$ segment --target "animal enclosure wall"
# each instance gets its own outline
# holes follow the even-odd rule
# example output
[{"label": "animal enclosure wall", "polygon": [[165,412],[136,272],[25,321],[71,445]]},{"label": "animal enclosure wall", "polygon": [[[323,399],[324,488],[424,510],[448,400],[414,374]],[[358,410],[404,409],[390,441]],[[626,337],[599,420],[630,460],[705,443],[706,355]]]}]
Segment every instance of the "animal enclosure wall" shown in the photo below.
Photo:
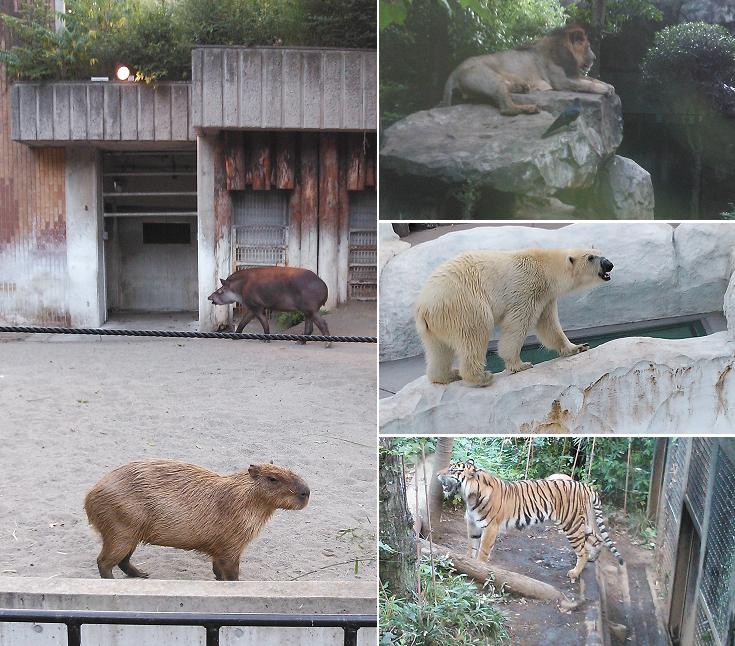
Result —
[{"label": "animal enclosure wall", "polygon": [[374,300],[376,296],[377,202],[375,198],[375,136],[367,133],[341,133],[257,132],[225,131],[223,135],[223,153],[224,185],[220,189],[229,199],[217,201],[218,219],[230,218],[232,225],[232,269],[264,264],[306,267],[316,272],[327,284],[330,295],[328,306],[355,298]]},{"label": "animal enclosure wall", "polygon": [[731,493],[735,490],[735,439],[717,439],[709,437],[688,437],[668,440],[661,500],[658,512],[658,547],[656,555],[669,633],[674,644],[726,646],[735,624],[735,502]]}]

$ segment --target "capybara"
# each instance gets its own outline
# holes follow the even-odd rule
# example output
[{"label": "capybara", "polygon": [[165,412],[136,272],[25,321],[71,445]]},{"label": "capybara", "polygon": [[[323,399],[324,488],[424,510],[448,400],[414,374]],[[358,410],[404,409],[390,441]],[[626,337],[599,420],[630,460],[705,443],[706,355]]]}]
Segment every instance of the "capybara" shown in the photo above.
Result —
[{"label": "capybara", "polygon": [[236,302],[246,307],[247,311],[236,327],[238,334],[255,316],[261,324],[265,334],[269,334],[269,324],[266,310],[287,311],[301,311],[305,317],[304,335],[312,335],[314,322],[323,335],[329,335],[327,323],[318,313],[328,298],[328,289],[323,280],[313,272],[307,269],[294,267],[269,266],[243,269],[236,271],[226,279],[220,279],[221,287],[207,297],[214,305],[226,305]]},{"label": "capybara", "polygon": [[103,543],[97,562],[101,578],[113,578],[112,570],[117,565],[128,577],[148,577],[129,561],[139,542],[198,551],[211,556],[216,580],[238,580],[240,557],[245,547],[257,536],[276,509],[302,510],[309,502],[310,490],[304,480],[286,468],[271,464],[252,464],[248,469],[228,475],[220,475],[201,467],[172,460],[133,461],[117,468],[102,478],[85,497],[85,508],[90,524],[100,533]]}]

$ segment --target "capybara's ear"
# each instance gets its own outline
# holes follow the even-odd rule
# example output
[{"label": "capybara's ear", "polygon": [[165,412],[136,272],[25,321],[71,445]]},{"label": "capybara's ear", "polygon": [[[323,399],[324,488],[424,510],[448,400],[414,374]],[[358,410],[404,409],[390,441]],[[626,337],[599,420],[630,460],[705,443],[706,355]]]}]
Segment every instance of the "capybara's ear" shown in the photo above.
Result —
[{"label": "capybara's ear", "polygon": [[220,281],[223,286],[227,284],[227,280],[223,278],[219,278]]},{"label": "capybara's ear", "polygon": [[253,465],[251,464],[248,469],[248,472],[251,477],[256,478],[260,476],[261,472],[259,465]]},{"label": "capybara's ear", "polygon": [[569,256],[568,259],[569,263],[572,265],[574,265],[574,258],[573,256]]}]

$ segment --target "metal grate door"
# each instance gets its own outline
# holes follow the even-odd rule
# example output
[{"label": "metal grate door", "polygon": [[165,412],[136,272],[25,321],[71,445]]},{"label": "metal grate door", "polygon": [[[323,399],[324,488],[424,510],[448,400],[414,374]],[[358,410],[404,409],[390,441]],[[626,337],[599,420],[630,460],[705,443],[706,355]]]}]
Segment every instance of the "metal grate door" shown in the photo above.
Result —
[{"label": "metal grate door", "polygon": [[233,271],[254,266],[287,265],[288,225],[288,191],[271,191],[241,191],[233,192],[233,218],[232,253]]},{"label": "metal grate door", "polygon": [[711,459],[713,444],[712,438],[702,437],[694,437],[692,441],[692,450],[690,460],[689,476],[687,484],[687,496],[694,515],[701,529],[704,522],[704,512],[708,481],[711,465]]},{"label": "metal grate door", "polygon": [[358,300],[377,300],[377,200],[375,191],[350,192],[349,244],[348,298]]},{"label": "metal grate door", "polygon": [[712,499],[703,570],[701,580],[701,596],[695,632],[697,644],[726,644],[728,639],[730,598],[733,593],[733,568],[735,568],[735,516],[733,512],[732,494],[735,489],[735,465],[719,448],[716,463],[716,476]]}]

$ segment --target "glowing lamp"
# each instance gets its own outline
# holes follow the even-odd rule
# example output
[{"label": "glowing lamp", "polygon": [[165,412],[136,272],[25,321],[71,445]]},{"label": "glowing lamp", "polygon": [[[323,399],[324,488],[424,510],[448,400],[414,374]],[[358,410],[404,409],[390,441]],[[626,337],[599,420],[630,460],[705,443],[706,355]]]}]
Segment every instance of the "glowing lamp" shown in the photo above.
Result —
[{"label": "glowing lamp", "polygon": [[128,80],[131,74],[130,69],[124,65],[119,65],[116,70],[116,76],[118,80],[123,81]]}]

